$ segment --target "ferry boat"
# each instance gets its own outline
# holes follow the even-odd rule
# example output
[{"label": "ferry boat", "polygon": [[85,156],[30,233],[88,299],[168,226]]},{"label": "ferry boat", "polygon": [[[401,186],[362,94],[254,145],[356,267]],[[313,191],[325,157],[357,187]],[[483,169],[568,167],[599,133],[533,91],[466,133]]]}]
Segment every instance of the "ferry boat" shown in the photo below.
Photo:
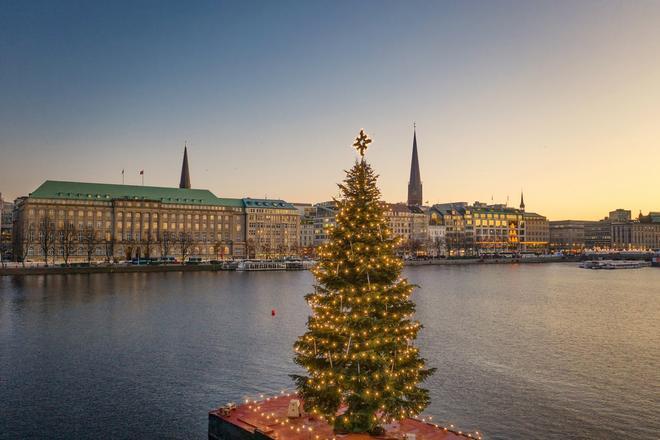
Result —
[{"label": "ferry boat", "polygon": [[579,267],[589,269],[604,269],[608,270],[621,269],[634,269],[651,266],[651,262],[640,260],[588,260],[580,264]]},{"label": "ferry boat", "polygon": [[244,260],[239,262],[236,268],[237,271],[268,271],[287,270],[286,262],[267,260]]},{"label": "ferry boat", "polygon": [[602,269],[634,269],[651,266],[651,262],[640,260],[633,261],[627,260],[618,261],[614,260],[607,263]]},{"label": "ferry boat", "polygon": [[301,270],[307,270],[312,268],[317,263],[312,260],[307,260],[287,259],[285,260],[245,260],[238,262],[232,270],[243,271],[260,271]]}]

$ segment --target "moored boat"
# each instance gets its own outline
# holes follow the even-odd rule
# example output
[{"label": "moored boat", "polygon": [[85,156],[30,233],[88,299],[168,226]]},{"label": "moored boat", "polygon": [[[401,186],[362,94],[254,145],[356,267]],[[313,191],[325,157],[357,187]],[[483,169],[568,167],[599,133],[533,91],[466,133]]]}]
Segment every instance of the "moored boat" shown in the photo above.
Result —
[{"label": "moored boat", "polygon": [[660,251],[656,252],[655,252],[653,256],[652,255],[651,263],[653,267],[660,267]]},{"label": "moored boat", "polygon": [[580,264],[579,267],[589,269],[604,269],[608,270],[621,269],[636,269],[651,266],[651,262],[640,260],[588,260]]}]

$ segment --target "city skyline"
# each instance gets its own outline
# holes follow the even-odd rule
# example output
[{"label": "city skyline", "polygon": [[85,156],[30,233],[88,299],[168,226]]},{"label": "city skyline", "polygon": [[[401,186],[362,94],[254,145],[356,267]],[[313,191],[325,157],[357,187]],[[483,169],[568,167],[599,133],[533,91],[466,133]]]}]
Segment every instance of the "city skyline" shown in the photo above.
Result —
[{"label": "city skyline", "polygon": [[0,19],[1,53],[7,67],[0,76],[0,132],[0,190],[7,200],[27,194],[45,180],[120,183],[123,168],[127,184],[141,184],[138,171],[144,168],[146,185],[176,187],[184,141],[188,141],[193,188],[208,188],[220,197],[264,197],[316,202],[335,196],[341,172],[353,162],[350,141],[361,126],[375,139],[368,157],[379,173],[384,201],[406,201],[413,120],[416,124],[424,202],[479,201],[515,205],[523,188],[528,208],[554,219],[600,219],[615,207],[646,213],[657,208],[660,192],[654,178],[660,155],[660,131],[655,120],[660,100],[658,57],[660,34],[652,19],[660,10],[660,4],[597,2],[564,5],[506,2],[474,8],[456,3],[385,4],[380,8],[365,4],[296,4],[291,9],[265,3],[255,10],[234,4],[200,4],[184,9],[173,4],[146,5],[13,4]]}]

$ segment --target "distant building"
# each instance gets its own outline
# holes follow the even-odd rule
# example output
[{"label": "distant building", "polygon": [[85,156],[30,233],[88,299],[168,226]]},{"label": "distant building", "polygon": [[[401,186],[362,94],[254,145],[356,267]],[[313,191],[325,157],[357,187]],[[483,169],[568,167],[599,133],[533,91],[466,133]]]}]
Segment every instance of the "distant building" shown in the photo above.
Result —
[{"label": "distant building", "polygon": [[308,254],[312,253],[314,246],[314,221],[316,214],[316,207],[310,203],[293,203],[293,205],[298,211],[300,218],[300,241],[301,253]]},{"label": "distant building", "polygon": [[507,251],[524,250],[525,236],[526,229],[522,211],[499,204],[493,205],[488,205],[483,203],[475,202],[473,206],[469,207],[471,212],[474,225],[475,244],[478,249],[482,251]]},{"label": "distant building", "polygon": [[337,205],[335,201],[326,201],[314,205],[315,209],[316,209],[314,219],[314,245],[315,247],[327,242],[330,237],[330,229],[336,226],[336,221]]},{"label": "distant building", "polygon": [[548,250],[550,242],[550,223],[546,217],[532,212],[524,212],[524,203],[521,199],[521,204],[523,213],[524,229],[524,239],[522,243],[524,250],[533,250],[544,251]]},{"label": "distant building", "polygon": [[475,232],[470,205],[466,202],[453,202],[449,203],[435,204],[428,209],[429,225],[440,225],[444,226],[445,238],[445,249],[447,255],[461,255],[474,253],[475,249]]},{"label": "distant building", "polygon": [[628,222],[632,219],[630,210],[621,209],[617,209],[609,212],[609,216],[608,217],[609,221],[614,222]]},{"label": "distant building", "polygon": [[457,202],[437,204],[429,208],[429,236],[434,225],[444,225],[443,230],[447,253],[451,255],[458,255],[480,253],[496,253],[509,251],[537,250],[542,251],[548,248],[549,239],[549,223],[546,217],[535,213],[524,213],[525,204],[523,198],[521,193],[520,209],[507,206],[503,204],[488,204],[476,201],[471,205],[465,202]]},{"label": "distant building", "polygon": [[446,255],[447,250],[446,247],[446,226],[442,224],[429,224],[428,226],[429,240],[427,248],[428,248],[428,255],[436,257]]},{"label": "distant building", "polygon": [[172,256],[199,256],[207,259],[245,257],[246,224],[244,203],[241,199],[219,198],[206,189],[190,189],[187,149],[185,147],[179,188],[56,181],[46,181],[28,196],[17,199],[14,218],[13,250],[16,259],[44,260],[47,255],[50,260],[75,262],[90,259],[95,261]]},{"label": "distant building", "polygon": [[11,253],[13,222],[13,212],[14,204],[11,202],[4,201],[0,193],[0,260],[6,259]]},{"label": "distant building", "polygon": [[593,250],[609,250],[612,246],[612,221],[608,218],[597,221],[588,221],[584,223],[584,247]]},{"label": "distant building", "polygon": [[562,220],[558,221],[550,221],[549,227],[550,233],[550,247],[556,250],[580,250],[584,248],[585,244],[585,225],[589,221],[571,220]]},{"label": "distant building", "polygon": [[401,246],[404,251],[413,254],[425,253],[428,237],[428,221],[427,214],[418,206],[409,205],[402,203],[395,203],[393,204],[385,203],[385,215],[389,222],[389,225],[394,235],[401,238]]},{"label": "distant building", "polygon": [[302,249],[303,253],[310,253],[314,247],[314,233],[315,229],[314,224],[314,218],[303,217],[305,218],[301,218],[300,229],[300,246]]},{"label": "distant building", "polygon": [[246,241],[248,257],[253,258],[267,258],[280,257],[299,254],[300,248],[300,218],[299,211],[291,204],[282,200],[260,199],[244,198],[243,203],[245,208],[247,237]]},{"label": "distant building", "polygon": [[[220,255],[231,257],[243,257],[245,253],[243,202],[239,199],[222,199],[207,190],[55,181],[46,181],[28,196],[17,199],[14,241],[14,256],[41,261],[47,255],[57,261],[63,260],[65,252],[69,254],[69,261],[84,261],[91,252],[93,260],[126,259],[188,254],[210,258]],[[67,251],[61,241],[65,230],[73,230],[73,245]]]},{"label": "distant building", "polygon": [[612,248],[623,250],[651,250],[660,249],[660,213],[652,212],[646,216],[640,215],[638,219],[625,222],[612,222]]},{"label": "distant building", "polygon": [[580,221],[574,220],[554,221],[550,222],[551,247],[558,250],[571,250],[578,251],[583,249],[598,250],[648,250],[660,248],[660,213],[652,212],[645,216],[640,213],[639,219],[633,220],[630,210],[618,209],[609,212],[608,217],[598,221]]}]

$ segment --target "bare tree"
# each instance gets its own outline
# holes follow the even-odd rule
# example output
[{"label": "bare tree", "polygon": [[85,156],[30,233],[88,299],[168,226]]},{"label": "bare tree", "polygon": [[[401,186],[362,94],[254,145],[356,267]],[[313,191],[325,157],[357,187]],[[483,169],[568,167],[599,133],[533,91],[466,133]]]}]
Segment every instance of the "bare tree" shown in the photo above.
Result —
[{"label": "bare tree", "polygon": [[44,257],[44,261],[46,266],[48,265],[48,255],[53,254],[53,265],[54,261],[56,234],[55,224],[49,216],[44,216],[39,223],[39,247]]},{"label": "bare tree", "polygon": [[58,246],[59,251],[64,261],[64,265],[68,265],[70,256],[75,252],[76,246],[76,236],[77,232],[74,223],[70,222],[64,222],[62,228],[57,232]]},{"label": "bare tree", "polygon": [[248,259],[252,258],[256,258],[256,244],[254,239],[253,238],[249,238],[246,243],[246,256]]},{"label": "bare tree", "polygon": [[412,238],[408,241],[409,252],[410,250],[410,255],[413,257],[417,257],[420,250],[421,250],[422,246],[422,241],[418,239]]},{"label": "bare tree", "polygon": [[288,248],[289,254],[300,257],[302,255],[307,253],[307,248],[304,248],[300,245],[296,243],[292,244],[294,245],[289,245]]},{"label": "bare tree", "polygon": [[443,249],[444,251],[445,243],[444,245],[445,240],[443,240],[439,237],[435,237],[434,240],[433,244],[436,250],[436,252],[437,256],[441,256],[443,253]]},{"label": "bare tree", "polygon": [[151,256],[151,251],[154,245],[154,238],[150,230],[146,230],[143,234],[142,240],[142,244],[144,248],[145,249],[144,254],[146,258],[150,258]]},{"label": "bare tree", "polygon": [[0,262],[2,263],[2,267],[6,267],[6,261],[5,257],[9,249],[9,245],[5,242],[4,241],[0,241]]},{"label": "bare tree", "polygon": [[106,237],[103,242],[105,254],[106,262],[109,263],[114,256],[114,240],[113,238],[109,233]]},{"label": "bare tree", "polygon": [[219,240],[214,243],[214,248],[216,257],[216,261],[224,257],[224,248],[223,243]]},{"label": "bare tree", "polygon": [[81,238],[83,248],[86,255],[88,264],[90,264],[95,251],[97,248],[97,241],[96,232],[93,227],[87,227],[83,232]]},{"label": "bare tree", "polygon": [[166,231],[160,232],[160,240],[159,238],[160,245],[160,249],[161,257],[169,256],[171,249],[173,245],[173,238],[172,233]]},{"label": "bare tree", "polygon": [[14,239],[14,259],[17,261],[21,261],[23,267],[25,267],[25,261],[28,255],[28,251],[32,242],[34,238],[34,225],[30,223],[28,226],[27,222],[23,224],[23,227],[16,228],[16,235]]},{"label": "bare tree", "polygon": [[193,239],[191,233],[185,232],[180,232],[177,238],[177,240],[181,257],[181,263],[184,264],[186,256],[188,256],[190,252],[193,243]]}]

